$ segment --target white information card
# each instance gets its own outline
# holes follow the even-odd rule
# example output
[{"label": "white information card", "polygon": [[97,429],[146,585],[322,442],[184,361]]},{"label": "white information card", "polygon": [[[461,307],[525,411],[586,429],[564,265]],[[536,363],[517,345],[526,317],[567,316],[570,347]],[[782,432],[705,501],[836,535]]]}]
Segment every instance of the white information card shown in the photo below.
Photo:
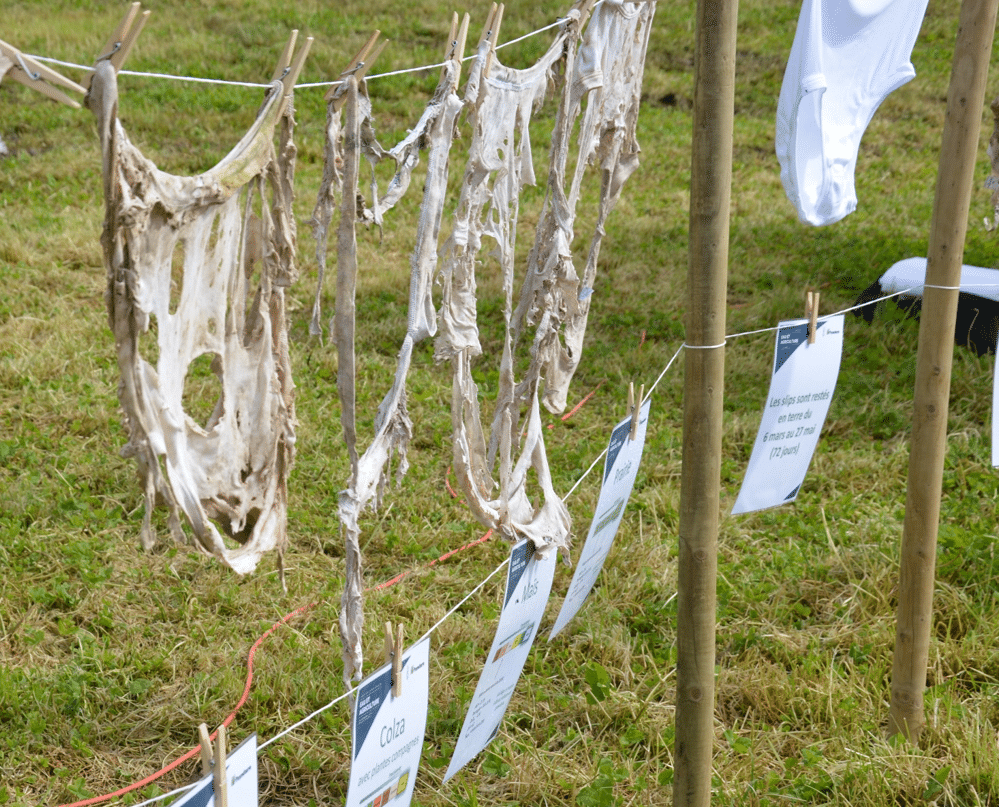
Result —
[{"label": "white information card", "polygon": [[549,642],[564,628],[580,609],[593,587],[611,548],[633,488],[642,458],[651,400],[647,400],[640,408],[639,418],[634,439],[630,439],[631,417],[622,420],[612,432],[605,461],[602,485],[593,519],[565,599],[549,637]]},{"label": "white information card", "polygon": [[403,653],[401,672],[401,692],[399,698],[392,695],[392,673],[390,665],[386,665],[363,681],[357,690],[352,729],[352,760],[346,807],[380,807],[391,803],[392,807],[408,807],[412,801],[416,777],[421,757],[427,719],[429,690],[429,637]]},{"label": "white information card", "polygon": [[444,780],[448,780],[490,743],[497,733],[533,643],[551,591],[557,554],[554,550],[543,560],[533,550],[534,543],[524,540],[514,545],[511,553],[503,605],[496,633],[472,699]]},{"label": "white information card", "polygon": [[996,354],[997,362],[994,369],[993,390],[992,417],[992,440],[991,463],[993,467],[999,467],[999,345],[996,346]]},{"label": "white information card", "polygon": [[732,512],[736,514],[774,507],[794,500],[803,482],[832,399],[838,377],[843,343],[844,315],[840,314],[817,321],[815,343],[807,343],[807,319],[781,322],[777,333],[774,366],[767,402],[744,480]]}]

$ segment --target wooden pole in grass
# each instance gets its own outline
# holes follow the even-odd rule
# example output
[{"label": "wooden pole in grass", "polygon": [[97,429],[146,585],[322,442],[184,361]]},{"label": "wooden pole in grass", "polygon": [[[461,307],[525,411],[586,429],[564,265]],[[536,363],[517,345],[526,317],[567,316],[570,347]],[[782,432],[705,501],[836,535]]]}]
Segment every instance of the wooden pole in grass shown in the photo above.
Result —
[{"label": "wooden pole in grass", "polygon": [[684,425],[679,532],[677,694],[674,760],[674,804],[678,807],[705,807],[710,804],[713,739],[717,543],[719,516],[724,372],[724,348],[732,158],[737,0],[699,0],[697,12],[689,230],[689,251],[684,392]]},{"label": "wooden pole in grass", "polygon": [[892,672],[889,735],[901,734],[916,744],[924,724],[923,702],[933,613],[932,608],[936,554],[956,316],[961,269],[987,76],[999,0],[963,0],[953,60],[931,227],[918,344],[913,423],[901,552],[896,637]]}]

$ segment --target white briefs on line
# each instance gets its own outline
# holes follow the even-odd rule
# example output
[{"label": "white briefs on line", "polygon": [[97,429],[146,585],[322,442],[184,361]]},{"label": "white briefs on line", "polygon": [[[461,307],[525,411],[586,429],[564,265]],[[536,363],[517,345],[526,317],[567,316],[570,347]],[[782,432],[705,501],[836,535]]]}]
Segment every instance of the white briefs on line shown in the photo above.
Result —
[{"label": "white briefs on line", "polygon": [[804,0],[779,99],[776,123],[776,152],[780,163],[782,183],[801,220],[814,225],[832,224],[857,209],[854,175],[860,140],[878,106],[890,93],[913,78],[916,72],[909,60],[927,5],[927,0]]}]

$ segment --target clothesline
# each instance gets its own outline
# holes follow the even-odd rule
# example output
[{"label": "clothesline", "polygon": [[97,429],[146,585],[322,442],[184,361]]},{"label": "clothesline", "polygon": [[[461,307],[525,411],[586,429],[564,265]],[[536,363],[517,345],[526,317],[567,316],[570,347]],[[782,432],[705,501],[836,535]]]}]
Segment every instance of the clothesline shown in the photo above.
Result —
[{"label": "clothesline", "polygon": [[[265,89],[271,87],[270,83],[247,82],[191,76],[183,76],[158,72],[136,71],[121,69],[119,75],[197,83],[250,88]],[[368,75],[366,81],[402,75],[430,71],[444,67],[445,61],[431,64]],[[497,50],[508,47],[562,25],[565,20],[561,18],[552,23],[496,46]],[[54,65],[76,69],[91,73],[95,70],[93,66],[83,65],[50,57],[38,56],[29,54],[30,58]],[[296,84],[295,89],[327,88],[341,84],[340,80],[305,83]],[[463,57],[463,61],[469,61],[475,58],[475,53]]]},{"label": "clothesline", "polygon": [[[257,750],[259,756],[268,746],[327,711],[356,691],[357,687],[354,687],[259,745]],[[510,561],[507,557],[436,623],[422,635],[416,643],[431,636],[441,625],[489,582]],[[843,309],[824,316],[837,316],[911,292],[915,287],[909,288],[888,294],[868,302]],[[656,388],[687,345],[681,344],[672,356],[644,396],[642,403],[649,399]],[[190,784],[141,802],[135,807],[144,807],[187,792],[197,785]],[[604,448],[577,480],[563,498],[568,499],[595,468],[608,451]],[[725,340],[778,331],[780,327],[771,327],[729,334]],[[95,801],[101,801],[105,798],[99,798]],[[86,803],[95,803],[94,799]]]}]

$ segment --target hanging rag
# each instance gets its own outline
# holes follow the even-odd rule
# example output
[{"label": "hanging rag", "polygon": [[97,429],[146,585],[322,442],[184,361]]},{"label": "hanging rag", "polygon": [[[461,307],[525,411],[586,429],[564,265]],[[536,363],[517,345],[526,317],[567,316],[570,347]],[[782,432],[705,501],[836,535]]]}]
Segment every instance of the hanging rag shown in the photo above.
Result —
[{"label": "hanging rag", "polygon": [[[217,557],[241,575],[253,571],[265,551],[276,548],[280,557],[287,542],[287,477],[293,461],[295,438],[294,390],[289,359],[284,290],[295,278],[295,230],[292,206],[295,154],[291,100],[275,81],[251,129],[228,155],[212,169],[194,177],[175,176],[158,170],[129,140],[119,120],[116,73],[106,60],[97,66],[86,102],[97,118],[102,151],[105,216],[102,239],[107,276],[106,300],[121,373],[119,396],[129,439],[121,454],[135,458],[145,491],[146,506],[141,536],[146,549],[156,544],[149,516],[158,500],[167,505],[174,539],[184,541],[180,515],[191,525],[198,548]],[[201,423],[184,410],[185,386],[192,384],[191,363],[209,356],[212,377],[220,390],[210,417]],[[275,152],[274,132],[280,122],[279,146]]]}]

